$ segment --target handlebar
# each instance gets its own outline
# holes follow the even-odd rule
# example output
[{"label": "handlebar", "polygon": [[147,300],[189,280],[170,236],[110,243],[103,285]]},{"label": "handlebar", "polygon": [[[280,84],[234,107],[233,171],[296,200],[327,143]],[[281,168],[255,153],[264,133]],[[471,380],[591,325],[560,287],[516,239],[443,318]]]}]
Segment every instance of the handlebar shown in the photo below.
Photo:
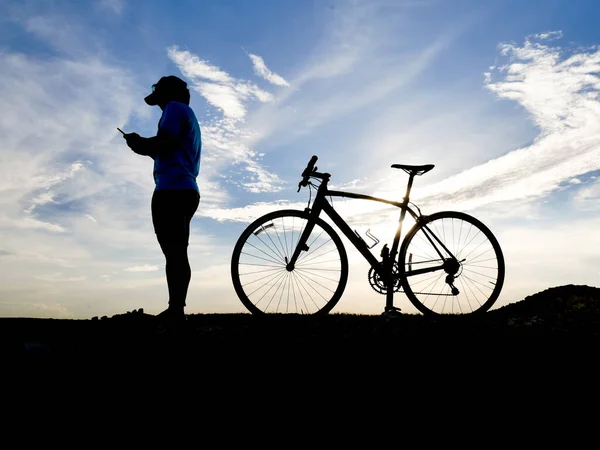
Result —
[{"label": "handlebar", "polygon": [[308,163],[307,166],[302,173],[302,180],[299,182],[298,187],[298,192],[300,191],[301,187],[306,187],[308,184],[309,179],[312,173],[316,171],[317,167],[314,166],[318,159],[319,158],[315,155],[314,154]]}]

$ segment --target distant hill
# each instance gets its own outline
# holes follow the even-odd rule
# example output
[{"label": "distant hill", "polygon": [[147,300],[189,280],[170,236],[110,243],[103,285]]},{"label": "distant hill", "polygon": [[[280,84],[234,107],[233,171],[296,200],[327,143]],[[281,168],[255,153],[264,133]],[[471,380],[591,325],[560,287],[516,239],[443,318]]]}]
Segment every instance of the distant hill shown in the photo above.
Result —
[{"label": "distant hill", "polygon": [[537,333],[549,333],[558,334],[565,333],[600,337],[600,288],[581,285],[566,285],[551,288],[527,297],[523,300],[489,312],[484,318],[483,322],[493,322],[504,325],[508,328],[530,327]]}]

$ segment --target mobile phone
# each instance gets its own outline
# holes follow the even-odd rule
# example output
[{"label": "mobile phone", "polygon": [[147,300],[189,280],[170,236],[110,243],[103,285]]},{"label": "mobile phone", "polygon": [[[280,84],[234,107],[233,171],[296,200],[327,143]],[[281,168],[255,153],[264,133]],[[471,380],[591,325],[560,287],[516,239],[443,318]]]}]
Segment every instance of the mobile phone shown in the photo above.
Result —
[{"label": "mobile phone", "polygon": [[118,132],[119,131],[124,135],[127,133],[124,133],[121,129],[117,127]]}]

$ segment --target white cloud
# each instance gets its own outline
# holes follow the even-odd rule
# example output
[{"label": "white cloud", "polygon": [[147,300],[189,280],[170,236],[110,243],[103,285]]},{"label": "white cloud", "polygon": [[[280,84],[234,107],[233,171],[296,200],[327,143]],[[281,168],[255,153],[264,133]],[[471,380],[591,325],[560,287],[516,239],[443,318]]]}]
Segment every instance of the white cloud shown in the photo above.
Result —
[{"label": "white cloud", "polygon": [[150,272],[159,270],[159,266],[155,265],[151,265],[145,264],[145,265],[129,267],[125,269],[124,270],[128,272]]},{"label": "white cloud", "polygon": [[279,75],[271,71],[266,65],[262,57],[254,54],[249,53],[248,55],[251,59],[253,64],[255,73],[266,80],[275,85],[289,87],[289,83],[285,79]]},{"label": "white cloud", "polygon": [[246,107],[244,106],[242,96],[238,93],[234,87],[227,85],[223,85],[211,83],[198,83],[194,85],[194,89],[208,101],[208,103],[214,106],[222,111],[225,117],[235,119],[243,119],[246,115]]},{"label": "white cloud", "polygon": [[235,208],[204,208],[201,214],[204,216],[220,221],[249,222],[265,214],[281,209],[301,209],[306,206],[306,203],[294,203],[286,201],[275,201],[273,202],[259,202],[247,205],[243,207]]},{"label": "white cloud", "polygon": [[[0,52],[0,107],[12,113],[0,115],[0,230],[3,235],[0,262],[1,298],[14,299],[27,315],[87,317],[143,307],[150,311],[163,309],[168,297],[164,276],[158,269],[165,263],[152,229],[149,205],[153,186],[151,160],[130,153],[114,127],[139,124],[139,133],[154,132],[156,123],[148,124],[149,113],[130,73],[102,59],[103,52],[89,54],[99,36],[87,32],[82,24],[63,17],[38,15],[16,22],[59,53],[43,60],[5,49]],[[455,34],[442,32],[416,49],[414,42],[398,41],[398,35],[409,35],[397,13],[381,18],[373,2],[354,2],[336,8],[324,22],[323,38],[293,70],[286,66],[286,80],[271,71],[260,56],[250,55],[256,74],[276,86],[294,86],[271,93],[189,52],[170,47],[168,54],[192,87],[217,113],[201,121],[204,147],[199,183],[204,190],[198,215],[235,223],[218,228],[243,228],[248,221],[274,209],[306,207],[305,198],[258,203],[239,194],[240,189],[250,192],[279,192],[300,168],[290,144],[301,137],[325,147],[323,164],[345,188],[354,189],[357,172],[345,177],[343,167],[355,168],[372,181],[381,178],[370,169],[386,158],[399,163],[400,149],[423,149],[419,156],[440,156],[409,134],[376,134],[364,124],[389,104],[411,96],[426,96],[411,84],[434,66],[438,55],[447,50]],[[516,204],[525,211],[528,203],[567,185],[578,210],[597,210],[599,189],[582,174],[598,168],[598,53],[593,49],[569,51],[546,45],[561,37],[559,31],[532,35],[525,44],[501,46],[505,64],[494,64],[485,75],[485,84],[495,97],[518,102],[536,125],[540,134],[531,145],[502,142],[470,159],[451,150],[459,146],[476,148],[485,139],[469,134],[446,149],[445,165],[455,164],[449,172],[440,165],[428,180],[440,173],[456,175],[414,192],[425,206],[451,205],[454,210],[498,205],[498,214]],[[228,262],[236,234],[210,236],[195,222],[190,241],[190,261],[195,269],[190,290],[191,312],[210,304],[214,311],[243,311],[231,287]],[[388,235],[373,229],[380,223],[397,223],[397,211],[365,209],[366,202],[334,201],[337,209],[353,224],[371,226],[376,236]],[[540,245],[535,228],[519,233],[496,228],[513,262],[521,258],[519,240],[526,239],[530,252],[550,262],[553,249]],[[360,277],[360,287],[350,286],[338,310],[381,312],[383,300],[365,306],[365,270]],[[457,119],[440,113],[420,124],[422,134],[442,135],[472,112],[465,106]],[[367,183],[382,197],[386,187],[396,197],[406,178],[393,173],[387,183]],[[347,141],[323,138],[340,123],[349,132]],[[100,3],[118,15],[125,2],[114,0]],[[522,272],[537,273],[536,284],[548,283],[535,270],[534,258]],[[566,228],[544,234],[542,239],[559,240]],[[585,268],[574,251],[569,261],[580,270]],[[1,315],[11,315],[16,307],[0,306]],[[435,111],[445,108],[442,100],[428,104]],[[347,122],[352,113],[362,116],[360,124]],[[584,237],[588,228],[579,225],[575,233]],[[391,125],[398,127],[398,114],[390,114]],[[508,134],[504,121],[493,124]],[[591,258],[592,246],[588,246],[582,257]],[[569,283],[577,272],[571,271],[564,279]],[[303,146],[308,155],[319,150]]]},{"label": "white cloud", "polygon": [[[497,148],[503,155],[474,166],[433,184],[415,189],[412,198],[428,210],[445,209],[471,210],[496,203],[506,209],[507,202],[530,202],[548,195],[573,178],[600,168],[600,51],[596,48],[566,52],[560,49],[526,40],[523,46],[503,45],[500,52],[509,59],[506,64],[491,67],[486,86],[499,97],[516,101],[523,106],[540,131],[531,145],[506,152],[506,148]],[[386,198],[397,198],[399,177],[389,176],[388,189],[380,189],[376,195]],[[351,215],[364,215],[376,209],[376,205],[357,201]],[[387,144],[381,144],[377,135],[364,142],[364,147],[377,148],[379,162]],[[397,154],[398,142],[411,149],[406,135],[391,135],[391,147]],[[426,123],[425,129],[430,135],[446,123],[453,123],[451,116],[438,123]],[[578,200],[592,193],[581,191]],[[374,223],[388,215],[372,217]],[[398,122],[398,117],[391,115],[391,119]]]},{"label": "white cloud", "polygon": [[[3,236],[0,263],[0,296],[16,303],[0,307],[0,313],[5,316],[14,315],[45,316],[39,305],[44,305],[57,316],[56,301],[68,310],[70,317],[86,317],[137,306],[137,296],[125,295],[124,290],[132,275],[124,271],[128,267],[160,264],[165,261],[153,232],[150,213],[150,198],[154,185],[152,178],[152,160],[133,154],[118,135],[115,126],[126,124],[139,108],[148,108],[139,101],[142,96],[129,73],[94,56],[75,59],[58,55],[43,59],[4,50],[0,52],[0,107],[12,112],[0,116],[0,227]],[[164,295],[144,279],[142,290],[150,289],[149,297]],[[108,286],[99,275],[118,272]],[[112,298],[120,298],[120,304],[110,302],[104,295],[110,287]],[[192,242],[202,243],[195,233]]]},{"label": "white cloud", "polygon": [[212,65],[186,50],[180,50],[175,46],[168,48],[168,55],[186,77],[192,81],[195,90],[205,97],[210,104],[222,110],[225,117],[236,119],[244,119],[246,112],[243,102],[250,100],[254,97],[262,102],[272,101],[272,95],[253,84],[243,80],[239,80],[231,76],[217,67]]},{"label": "white cloud", "polygon": [[50,222],[28,217],[25,217],[18,221],[0,221],[3,226],[11,226],[17,229],[32,229],[43,230],[51,232],[63,233],[67,231],[63,226]]},{"label": "white cloud", "polygon": [[199,78],[208,80],[214,82],[226,84],[230,84],[234,83],[234,79],[227,73],[223,71],[216,66],[209,64],[209,62],[201,59],[197,56],[188,51],[181,51],[175,46],[168,49],[168,55],[181,71],[184,76],[193,79]]},{"label": "white cloud", "polygon": [[554,40],[561,39],[563,36],[563,32],[560,30],[556,31],[553,31],[536,34],[535,34],[530,37],[534,39],[547,40],[549,41]]},{"label": "white cloud", "polygon": [[[593,242],[599,224],[582,219],[574,222],[569,214],[552,222],[537,206],[543,198],[552,200],[551,194],[566,187],[578,190],[572,197],[574,211],[597,212],[600,205],[600,184],[595,178],[584,182],[583,175],[600,169],[600,152],[599,53],[596,48],[567,51],[527,40],[522,46],[503,46],[502,51],[508,60],[491,68],[485,85],[499,98],[517,101],[529,115],[538,128],[537,138],[528,146],[508,148],[499,146],[487,161],[462,170],[439,182],[423,187],[420,177],[412,199],[428,213],[443,209],[466,210],[486,223],[499,240],[504,251],[508,269],[505,287],[496,307],[520,300],[525,296],[548,287],[548,273],[553,284],[597,284],[597,274],[598,258],[589,242]],[[368,226],[378,238],[393,237],[393,225],[397,223],[398,211],[369,202],[333,200],[337,211],[354,227],[358,227],[363,234]],[[229,209],[217,208],[206,211],[206,215],[222,221],[248,222],[266,213],[281,209],[303,209],[307,203],[282,201],[262,202]],[[364,278],[349,281],[347,292],[335,311],[377,312],[383,303],[378,303],[370,310],[363,303],[371,300],[372,294],[364,290]],[[406,179],[397,175],[381,186],[371,183],[375,195],[387,198],[398,198]],[[360,261],[352,261],[352,273],[365,273],[368,268]],[[402,295],[396,304],[406,311],[412,311],[411,307]],[[426,123],[425,130],[436,133],[436,123]],[[566,255],[566,264],[556,264],[556,255]],[[366,172],[370,179],[377,179],[376,174]],[[402,142],[407,145],[406,140],[395,138],[394,143]],[[502,129],[503,123],[497,121],[494,125]],[[451,154],[460,160],[464,154]],[[371,147],[380,148],[372,140]]]},{"label": "white cloud", "polygon": [[507,45],[502,46],[502,51],[509,59],[508,64],[495,70],[496,81],[490,81],[486,86],[501,98],[517,101],[526,109],[539,129],[539,134],[533,145],[512,151],[427,188],[423,195],[428,202],[454,202],[467,209],[490,203],[522,199],[535,199],[555,191],[564,181],[600,168],[600,49],[582,50],[566,55],[560,49],[526,40],[523,46]]},{"label": "white cloud", "polygon": [[[595,176],[591,181],[591,182],[584,185],[577,191],[573,198],[576,205],[580,208],[586,210],[595,210],[597,211],[600,206],[600,182]],[[580,181],[575,184],[581,185]]]},{"label": "white cloud", "polygon": [[[267,192],[275,192],[280,191],[282,182],[277,175],[269,172],[258,162],[260,158],[247,142],[253,132],[245,124],[249,104],[254,100],[264,103],[273,101],[273,95],[250,82],[233,77],[216,66],[210,64],[188,51],[183,51],[174,46],[168,49],[168,55],[186,77],[191,80],[191,87],[207,100],[209,104],[221,111],[223,116],[208,122],[200,122],[203,141],[202,169],[200,177],[201,186],[209,187],[212,192],[224,192],[224,188],[219,188],[222,182],[220,175],[233,164],[244,166],[245,176],[240,179],[228,180],[252,193]],[[221,193],[221,200],[227,199]],[[212,197],[214,202],[217,197]]]},{"label": "white cloud", "polygon": [[108,10],[118,15],[122,13],[125,6],[125,0],[99,0],[98,5],[100,8]]}]

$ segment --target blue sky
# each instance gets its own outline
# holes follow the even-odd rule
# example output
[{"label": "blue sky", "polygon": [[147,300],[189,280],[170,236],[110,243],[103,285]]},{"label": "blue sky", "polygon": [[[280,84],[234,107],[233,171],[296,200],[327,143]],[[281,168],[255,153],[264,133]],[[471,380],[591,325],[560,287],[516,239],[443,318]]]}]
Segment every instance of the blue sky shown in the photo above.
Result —
[{"label": "blue sky", "polygon": [[[161,112],[142,102],[151,84],[169,73],[185,78],[192,89],[192,104],[201,125],[204,146],[199,181],[202,199],[192,226],[189,252],[193,272],[187,312],[244,312],[230,282],[229,261],[237,237],[251,219],[282,207],[305,208],[307,192],[295,193],[299,175],[311,155],[319,155],[319,167],[333,174],[332,184],[390,198],[401,198],[406,180],[403,174],[388,168],[393,163],[435,163],[436,169],[415,181],[412,199],[428,213],[449,208],[474,214],[491,228],[504,249],[507,266],[506,285],[496,306],[514,302],[548,287],[565,284],[598,285],[600,261],[596,249],[600,231],[600,33],[593,19],[600,16],[599,2],[579,0],[519,1],[382,0],[312,1],[190,1],[166,2],[114,0],[63,2],[0,0],[0,131],[0,316],[64,317],[85,318],[144,307],[150,313],[161,311],[167,300],[163,258],[153,232],[149,206],[153,188],[152,161],[134,154],[126,147],[115,127],[152,136]],[[378,313],[383,310],[384,299],[368,287],[366,264],[349,248],[351,282],[334,312]],[[342,200],[334,206],[361,233],[370,227],[383,242],[391,240],[396,213],[380,206]],[[398,306],[410,312],[411,304],[399,295]]]}]

